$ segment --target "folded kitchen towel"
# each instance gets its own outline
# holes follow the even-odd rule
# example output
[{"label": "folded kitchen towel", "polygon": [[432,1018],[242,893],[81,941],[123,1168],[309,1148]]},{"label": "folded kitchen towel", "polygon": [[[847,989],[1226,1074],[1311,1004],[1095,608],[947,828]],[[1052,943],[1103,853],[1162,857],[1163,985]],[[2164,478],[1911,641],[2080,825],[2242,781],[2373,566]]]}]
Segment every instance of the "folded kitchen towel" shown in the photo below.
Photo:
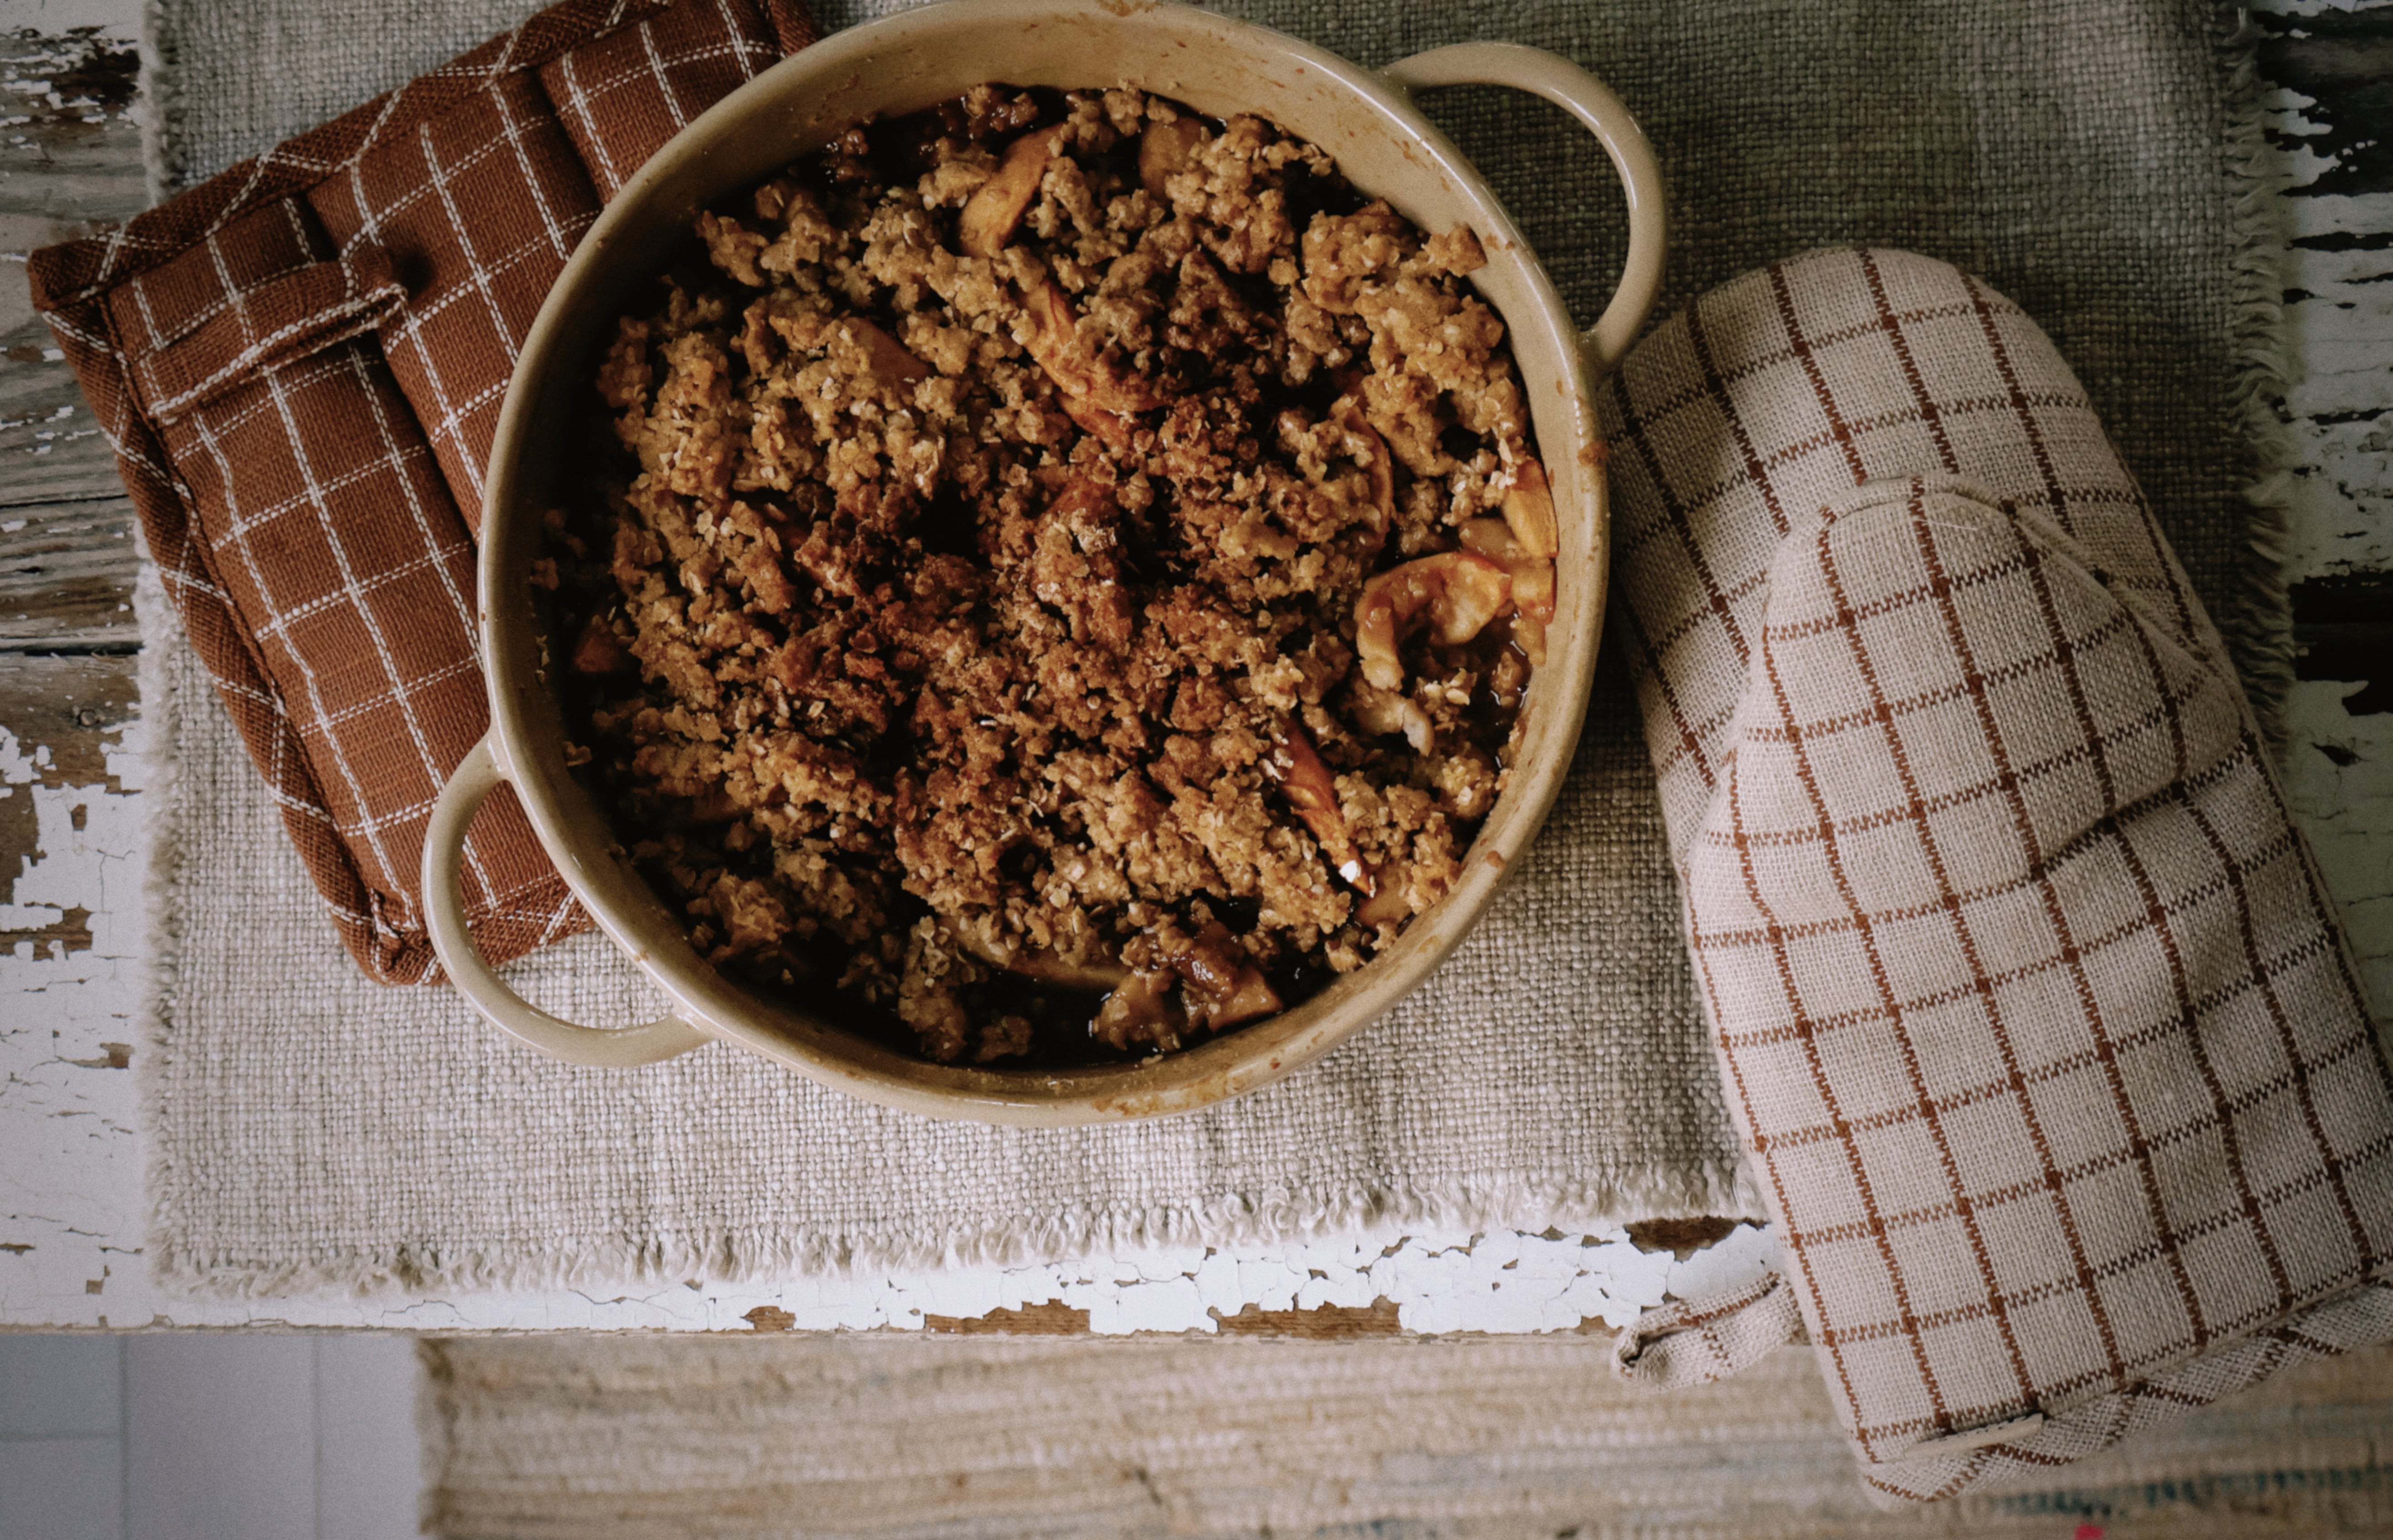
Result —
[{"label": "folded kitchen towel", "polygon": [[[150,547],[346,946],[362,967],[389,983],[421,982],[436,971],[416,894],[422,835],[439,788],[489,724],[473,621],[474,544],[486,455],[518,344],[580,236],[623,179],[696,112],[816,35],[797,0],[567,0],[442,67],[240,164],[105,235],[35,253],[32,285],[117,454]],[[511,958],[587,925],[510,796],[476,825],[465,859],[466,920],[494,960]]]},{"label": "folded kitchen towel", "polygon": [[1800,1320],[1876,1490],[1900,1500],[2036,1480],[2148,1422],[2252,1383],[2285,1362],[2393,1337],[2393,1078],[2336,918],[2215,631],[2073,374],[2037,327],[2001,295],[1945,264],[1898,252],[1840,249],[1775,265],[1707,294],[1641,344],[1602,396],[1618,489],[1616,636],[1629,653],[1683,896],[1686,932],[1727,1094],[1783,1247],[1777,1278],[1641,1322],[1620,1347],[1632,1376],[1670,1384],[1749,1364]]}]

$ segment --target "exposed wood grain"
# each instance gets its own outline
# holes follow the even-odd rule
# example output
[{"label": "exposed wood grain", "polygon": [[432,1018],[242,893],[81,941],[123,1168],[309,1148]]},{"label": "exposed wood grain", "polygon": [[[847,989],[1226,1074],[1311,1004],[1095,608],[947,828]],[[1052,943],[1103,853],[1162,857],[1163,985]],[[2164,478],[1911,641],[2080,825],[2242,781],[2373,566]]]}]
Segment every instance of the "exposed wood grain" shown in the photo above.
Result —
[{"label": "exposed wood grain", "polygon": [[[1327,1305],[1308,1309],[1265,1310],[1250,1301],[1234,1315],[1212,1312],[1218,1336],[1317,1341],[1406,1336],[1395,1302],[1381,1298],[1362,1308]],[[1014,1309],[1000,1308],[974,1317],[924,1316],[922,1330],[937,1336],[1077,1337],[1089,1335],[1091,1319],[1089,1311],[1053,1300]]]},{"label": "exposed wood grain", "polygon": [[[133,48],[85,32],[59,39],[18,33],[0,42],[0,723],[33,758],[41,785],[122,791],[106,756],[136,709],[133,517],[109,452],[47,329],[32,309],[20,263],[33,247],[92,232],[144,205],[137,128],[127,114],[135,95]],[[20,792],[0,800],[0,903],[8,900],[21,873],[43,857],[32,798]],[[68,906],[45,924],[0,929],[0,952],[28,942],[33,960],[65,957],[94,946],[90,909]]]},{"label": "exposed wood grain", "polygon": [[2393,574],[2351,574],[2313,578],[2295,584],[2292,590],[2295,641],[2300,650],[2295,669],[2298,679],[2354,682],[2365,685],[2344,696],[2344,711],[2354,716],[2393,711]]},{"label": "exposed wood grain", "polygon": [[[2350,361],[2301,371],[2308,377],[2296,391],[2294,434],[2307,448],[2297,475],[2332,489],[2312,524],[2325,525],[2300,554],[2291,597],[2298,679],[2339,682],[2343,716],[2367,716],[2393,710],[2393,581],[2375,560],[2330,555],[2335,544],[2374,523],[2378,539],[2358,542],[2358,552],[2382,554],[2388,483],[2383,453],[2393,419],[2393,390],[2357,382]],[[2258,61],[2265,77],[2311,100],[2297,130],[2278,137],[2283,150],[2325,168],[2289,196],[2288,209],[2310,200],[2361,200],[2393,191],[2393,7],[2318,10],[2317,14],[2263,16]],[[2286,305],[2296,335],[2310,327],[2341,334],[2346,347],[2364,336],[2386,337],[2381,303],[2371,305],[2371,291],[2388,278],[2381,254],[2393,247],[2393,230],[2354,201],[2348,216],[2322,229],[2297,215]],[[2334,740],[2347,725],[2330,715],[2300,738],[2331,759],[2357,750]],[[2380,896],[2376,894],[2344,894],[2347,904]],[[2321,311],[2337,318],[2321,325]]]},{"label": "exposed wood grain", "polygon": [[1295,1340],[1329,1341],[1405,1336],[1398,1305],[1383,1297],[1364,1307],[1323,1306],[1308,1310],[1266,1311],[1249,1302],[1233,1316],[1215,1312],[1219,1334],[1224,1337],[1254,1337]]},{"label": "exposed wood grain", "polygon": [[113,739],[138,711],[135,658],[118,653],[0,656],[0,724],[34,760],[41,784],[120,791],[124,789],[111,770],[107,754],[122,746]]},{"label": "exposed wood grain", "polygon": [[13,903],[18,878],[33,864],[46,855],[40,846],[39,818],[33,798],[9,787],[0,790],[0,904]]},{"label": "exposed wood grain", "polygon": [[976,1317],[924,1316],[923,1330],[938,1335],[1073,1336],[1087,1334],[1091,1323],[1088,1311],[1051,1300],[1016,1308],[998,1308]]},{"label": "exposed wood grain", "polygon": [[2393,140],[2384,131],[2393,120],[2393,7],[2262,18],[2269,35],[2257,52],[2263,76],[2321,101],[2326,133],[2307,142],[2313,152],[2338,161],[2308,189],[2321,196],[2393,191]]},{"label": "exposed wood grain", "polygon": [[146,202],[137,124],[130,118],[137,59],[132,46],[85,33],[62,39],[21,34],[0,41],[0,120],[24,120],[0,136],[0,260],[15,269],[0,281],[0,507],[115,496],[121,491],[111,455],[47,328],[32,309],[20,262],[37,246],[94,232],[139,210]]},{"label": "exposed wood grain", "polygon": [[1737,1227],[1739,1220],[1716,1217],[1654,1219],[1627,1225],[1628,1238],[1642,1251],[1668,1250],[1682,1259],[1695,1250],[1720,1242]]},{"label": "exposed wood grain", "polygon": [[[0,653],[0,724],[33,761],[36,785],[117,791],[123,789],[107,763],[107,751],[136,710],[135,659],[107,654],[8,658]],[[46,856],[33,798],[23,786],[0,787],[0,905],[12,903],[20,874]],[[30,942],[34,960],[88,950],[94,943],[90,908],[71,905],[39,926],[0,927],[0,955]],[[70,813],[70,827],[78,832],[84,826],[81,805]]]},{"label": "exposed wood grain", "polygon": [[90,925],[91,910],[78,907],[64,910],[59,920],[35,927],[0,930],[0,950],[13,951],[20,943],[31,945],[33,959],[39,961],[89,950],[94,942]]},{"label": "exposed wood grain", "polygon": [[128,498],[116,497],[0,508],[0,654],[16,651],[134,650],[139,642],[130,604],[131,580],[136,566],[135,515]]}]

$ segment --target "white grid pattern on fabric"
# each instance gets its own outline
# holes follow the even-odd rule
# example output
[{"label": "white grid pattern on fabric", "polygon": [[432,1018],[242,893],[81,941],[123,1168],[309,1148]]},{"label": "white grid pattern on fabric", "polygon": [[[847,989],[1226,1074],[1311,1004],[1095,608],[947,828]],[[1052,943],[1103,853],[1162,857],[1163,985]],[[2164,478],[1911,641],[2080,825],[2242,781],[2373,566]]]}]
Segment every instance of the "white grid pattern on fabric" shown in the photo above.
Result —
[{"label": "white grid pattern on fabric", "polygon": [[[449,85],[481,85],[517,71],[517,58],[533,26],[590,37],[618,30],[635,7],[652,13],[669,8],[672,0],[611,0],[602,12],[587,6],[559,5],[461,58],[431,70],[378,98],[368,120],[341,119],[314,133],[281,144],[236,169],[239,181],[216,190],[207,225],[193,236],[222,228],[255,207],[265,197],[280,197],[286,181],[313,185],[380,145],[385,129],[394,121],[412,121],[418,98]],[[184,250],[188,238],[149,230],[130,223],[100,235],[101,253],[86,281],[68,299],[94,295],[120,282],[121,270],[136,258]]]},{"label": "white grid pattern on fabric", "polygon": [[[374,500],[383,490],[373,478],[389,468],[419,535],[453,514],[442,480],[463,487],[479,460],[464,443],[503,390],[505,353],[467,332],[428,346],[446,387],[478,351],[491,351],[495,385],[478,376],[453,415],[428,410],[430,369],[393,376],[368,343],[350,378],[332,382],[322,367],[402,296],[380,241],[344,261],[304,208],[364,158],[459,111],[502,110],[489,135],[459,134],[442,159],[446,174],[490,144],[509,164],[509,181],[550,160],[566,185],[587,188],[586,173],[542,96],[535,73],[572,52],[600,46],[627,20],[677,13],[672,35],[733,27],[733,56],[768,60],[809,33],[804,15],[765,7],[763,21],[724,0],[564,0],[481,47],[111,232],[43,254],[34,285],[125,472],[168,585],[353,955],[379,979],[415,983],[434,971],[426,939],[372,889],[412,894],[414,873],[386,867],[426,802],[406,748],[391,762],[391,793],[352,817],[335,815],[328,787],[348,801],[381,762],[343,763],[302,732],[352,734],[362,746],[394,724],[400,738],[429,724],[366,693],[340,698],[319,677],[315,715],[294,670],[288,702],[273,659],[350,609],[351,596],[318,593],[325,552],[297,555],[320,568],[289,613],[278,612],[236,550],[316,499]],[[467,916],[496,956],[508,957],[574,927],[581,917],[517,815],[483,820],[467,850],[469,896],[502,850],[508,892],[478,894]],[[440,614],[458,609],[462,575],[444,565],[466,531],[426,537],[416,553],[377,549],[356,600],[388,605],[402,587]],[[436,757],[455,757],[474,684],[470,633],[460,632],[453,659],[411,651],[423,637],[405,634],[411,688],[440,697]],[[538,222],[526,247],[554,266],[573,234],[561,208],[458,197],[477,235]],[[324,454],[305,473],[243,457],[288,458],[274,402],[243,382],[271,367]],[[409,419],[401,437],[449,414],[451,436],[394,446],[379,412]],[[537,294],[538,269],[483,264],[491,281]],[[211,450],[182,417],[213,407],[218,441]],[[637,119],[606,124],[619,152],[647,131]],[[216,479],[234,487],[218,456],[240,467],[239,497],[217,497]],[[360,467],[355,451],[380,437],[382,460]],[[223,542],[232,571],[218,572],[209,541]],[[344,428],[314,421],[309,411],[354,417]],[[237,307],[255,302],[256,313],[242,338]],[[370,659],[376,644],[359,632],[355,650]],[[195,476],[180,475],[174,455],[190,456]],[[327,646],[349,646],[334,624]],[[216,257],[199,248],[222,234]]]},{"label": "white grid pattern on fabric", "polygon": [[[404,151],[412,175],[401,176],[399,195],[377,202],[368,177],[389,178],[396,147],[353,161],[343,178],[356,229],[344,244],[344,253],[396,240],[391,228],[428,203],[439,204],[440,241],[462,258],[462,270],[404,300],[380,333],[386,351],[412,364],[433,397],[417,407],[425,437],[447,468],[453,466],[465,483],[457,489],[461,502],[477,501],[482,493],[480,445],[467,441],[467,425],[496,410],[531,313],[512,319],[496,292],[498,282],[527,265],[559,268],[595,214],[595,207],[559,215],[546,186],[557,170],[536,167],[525,144],[525,127],[506,81],[493,81],[477,95],[490,105],[501,131],[453,159],[443,157],[430,122],[421,124]],[[543,239],[493,254],[479,250],[476,232],[491,223],[480,212],[495,203],[489,188],[472,188],[476,209],[461,206],[457,185],[490,171],[500,159],[511,162],[519,175],[512,190],[539,213]],[[479,302],[489,328],[478,346],[465,346],[447,337],[436,344],[426,335],[452,308]],[[485,377],[462,392],[451,385],[449,364],[465,361]],[[518,78],[515,90],[530,88]]]},{"label": "white grid pattern on fabric", "polygon": [[[628,90],[641,106],[652,105],[662,110],[672,129],[683,127],[691,116],[683,95],[694,67],[726,59],[739,78],[750,78],[778,59],[778,52],[752,30],[726,0],[713,0],[713,25],[690,33],[686,11],[642,21],[609,42],[598,74],[590,75],[591,63],[576,54],[563,55],[555,64],[552,95],[587,158],[602,196],[611,198],[636,165],[622,168],[609,145],[610,132],[601,121],[598,105]],[[665,36],[668,26],[684,35]],[[627,40],[637,44],[636,50],[621,45]]]},{"label": "white grid pattern on fabric", "polygon": [[588,146],[595,161],[591,169],[603,195],[610,196],[622,186],[623,177],[591,110],[593,89],[581,79],[581,66],[573,53],[567,53],[557,62],[558,72],[565,88],[558,105],[573,113],[582,130],[576,142]]},{"label": "white grid pattern on fabric", "polygon": [[[495,145],[477,151],[452,171],[443,166],[428,124],[418,127],[418,144],[433,194],[437,196],[463,251],[472,291],[482,302],[492,333],[512,370],[520,343],[491,290],[492,274],[475,246],[450,187],[450,176],[468,170],[473,160],[497,151]],[[426,437],[437,444],[444,437],[457,443],[464,416],[482,409],[492,398],[489,385],[462,403],[451,403],[433,351],[423,345],[423,320],[412,317],[399,328],[445,405],[440,418],[431,425]],[[482,470],[478,458],[469,452],[460,455],[474,498],[483,494]],[[554,236],[554,223],[537,191],[537,180],[531,180],[535,197]],[[530,254],[529,249],[515,254],[518,261]],[[462,296],[463,287],[451,291]]]},{"label": "white grid pattern on fabric", "polygon": [[[403,460],[416,454],[429,455],[428,445],[420,451],[399,444],[387,413],[368,375],[364,359],[352,348],[344,360],[356,376],[361,396],[368,402],[385,463],[398,476],[411,522],[425,553],[423,562],[439,575],[441,591],[461,634],[471,640],[477,633],[472,595],[455,581],[451,561],[462,557],[470,564],[471,549],[461,542],[443,545],[435,530],[433,517],[404,471]],[[494,909],[507,909],[526,892],[543,884],[537,876],[508,888],[492,877],[483,851],[488,830],[477,836],[469,830],[464,852],[466,875],[479,891],[468,893],[469,903]],[[539,912],[544,918],[543,945],[580,912],[575,901],[567,894]],[[451,667],[417,679],[419,688],[469,670],[479,675],[478,659],[469,653]],[[429,817],[428,804],[420,816]],[[417,816],[412,807],[405,816]]]},{"label": "white grid pattern on fabric", "polygon": [[[230,516],[215,542],[234,551],[269,614],[251,626],[259,641],[276,639],[299,670],[309,714],[293,727],[300,738],[320,740],[357,811],[346,817],[328,812],[326,820],[343,837],[363,839],[386,877],[412,877],[411,853],[389,843],[391,832],[419,827],[427,818],[443,778],[414,699],[425,688],[478,672],[470,652],[471,605],[453,577],[458,565],[471,561],[471,546],[461,539],[440,542],[415,495],[406,462],[427,457],[423,446],[393,446],[386,433],[383,456],[330,477],[319,476],[294,398],[329,382],[353,377],[378,414],[380,408],[357,345],[347,344],[259,375],[263,389],[226,399],[222,411],[196,411],[184,423],[215,463]],[[452,663],[412,673],[399,665],[373,609],[375,594],[427,570],[438,576],[461,650]],[[353,566],[332,511],[342,492],[386,475],[397,478],[416,516],[417,548],[404,561],[379,561],[362,577]],[[276,520],[303,515],[319,526],[341,571],[341,586],[295,603],[276,592],[255,540]],[[371,640],[382,671],[382,687],[335,708],[299,630],[334,611],[354,615]],[[416,795],[394,801],[382,782],[383,765],[370,777],[353,760],[342,729],[394,705],[417,758]],[[233,476],[243,455],[227,447],[235,435],[262,426],[276,430],[302,480],[299,493],[255,510],[242,508]],[[386,933],[415,922],[404,891],[386,894],[391,907],[362,918]],[[501,898],[477,849],[468,842],[469,896],[489,904]],[[307,805],[284,791],[277,776],[278,795],[286,805]]]},{"label": "white grid pattern on fabric", "polygon": [[[226,452],[223,442],[203,411],[187,422],[216,466],[224,498],[238,506],[238,474],[232,457]],[[341,819],[335,812],[333,824],[345,837],[357,836],[365,839],[385,872],[399,869],[385,839],[385,830],[377,818]],[[352,806],[361,810],[373,805],[346,750],[346,739],[327,733],[321,739],[349,794]],[[266,563],[260,560],[250,533],[244,529],[218,547],[237,554],[255,592],[271,595],[273,592]],[[311,707],[320,717],[327,703],[319,673],[301,652],[291,654]],[[288,430],[295,435],[279,383],[270,386]]]}]

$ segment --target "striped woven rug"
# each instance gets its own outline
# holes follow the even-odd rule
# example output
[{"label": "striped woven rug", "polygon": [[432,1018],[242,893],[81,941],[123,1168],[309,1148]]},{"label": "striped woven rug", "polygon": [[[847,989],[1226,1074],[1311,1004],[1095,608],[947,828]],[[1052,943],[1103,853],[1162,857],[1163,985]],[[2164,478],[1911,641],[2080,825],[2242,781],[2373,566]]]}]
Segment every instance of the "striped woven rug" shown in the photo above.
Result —
[{"label": "striped woven rug", "polygon": [[1786,1350],[1733,1381],[1658,1397],[1611,1379],[1604,1338],[1298,1340],[895,1336],[474,1338],[430,1342],[433,1533],[461,1540],[869,1535],[917,1540],[1136,1536],[1477,1540],[1497,1536],[1700,1540],[1889,1540],[1897,1536],[2047,1537],[2051,1540],[2251,1540],[2393,1533],[2393,1484],[2382,1461],[2393,1421],[2393,1353],[2379,1351],[2311,1364],[2066,1472],[2066,1488],[1887,1514],[1868,1505],[1806,1350]]}]

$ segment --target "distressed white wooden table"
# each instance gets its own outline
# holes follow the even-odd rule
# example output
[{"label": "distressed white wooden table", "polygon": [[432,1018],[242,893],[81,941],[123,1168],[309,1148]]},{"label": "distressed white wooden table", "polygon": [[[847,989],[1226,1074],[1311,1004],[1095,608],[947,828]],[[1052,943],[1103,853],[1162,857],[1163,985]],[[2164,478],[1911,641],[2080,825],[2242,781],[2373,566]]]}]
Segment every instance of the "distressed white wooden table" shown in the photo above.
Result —
[{"label": "distressed white wooden table", "polygon": [[[199,1300],[161,1295],[145,1275],[131,1054],[141,973],[139,889],[146,860],[131,611],[132,512],[67,371],[26,300],[22,277],[0,274],[0,1327],[290,1325],[457,1331],[590,1328],[1250,1332],[1340,1337],[1406,1333],[1608,1331],[1647,1305],[1750,1275],[1768,1255],[1765,1232],[1710,1224],[1592,1235],[1380,1233],[1240,1252],[1162,1251],[1016,1269],[978,1268],[732,1287],[700,1280],[619,1295],[496,1292],[426,1299]],[[2293,238],[2284,276],[2295,351],[2288,410],[2301,453],[2291,567],[2297,633],[2308,647],[2292,707],[2291,790],[2360,939],[2379,1009],[2393,998],[2393,148],[2373,139],[2393,106],[2393,5],[2269,0],[2279,210]],[[131,213],[142,203],[131,34],[138,0],[0,0],[0,261]]]}]

